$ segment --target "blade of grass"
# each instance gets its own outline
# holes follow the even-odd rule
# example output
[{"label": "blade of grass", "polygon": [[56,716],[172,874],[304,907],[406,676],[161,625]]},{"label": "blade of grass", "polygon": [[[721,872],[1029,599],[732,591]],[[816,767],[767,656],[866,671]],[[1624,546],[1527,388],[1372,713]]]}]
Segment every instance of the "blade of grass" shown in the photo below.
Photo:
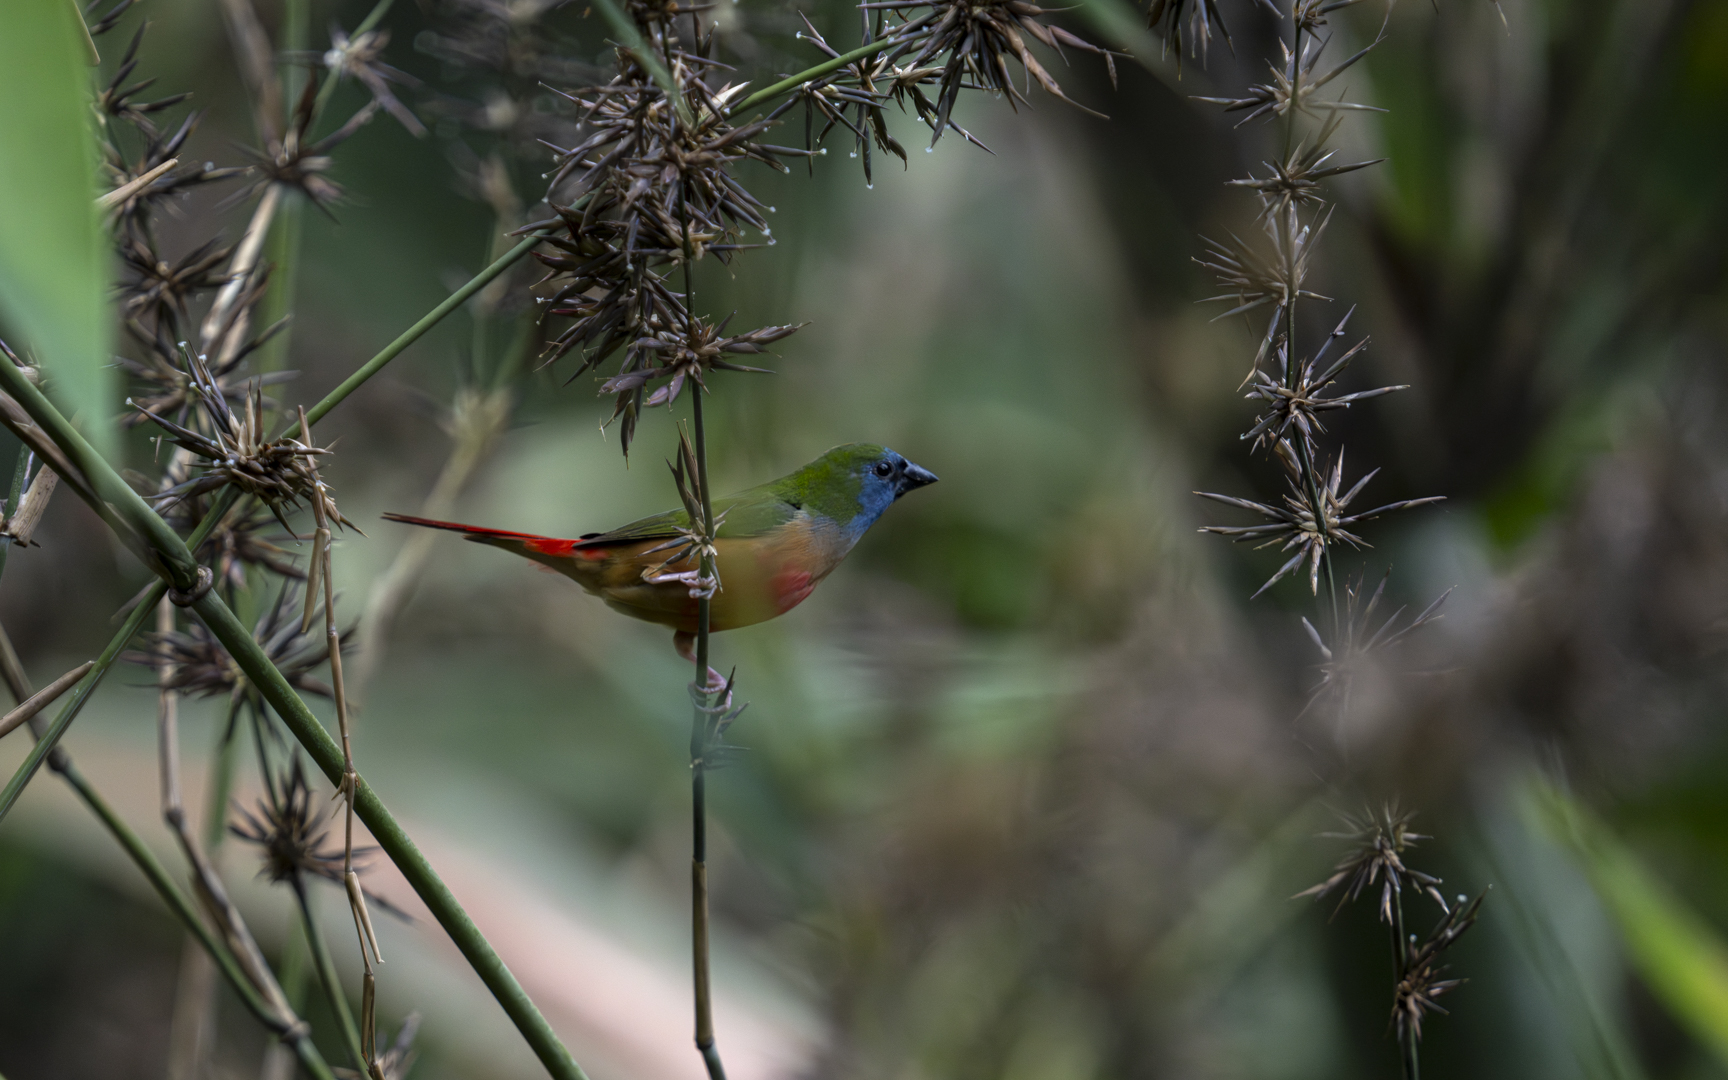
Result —
[{"label": "blade of grass", "polygon": [[1624,938],[1632,964],[1669,1013],[1723,1064],[1728,1064],[1728,943],[1700,917],[1673,894],[1586,808],[1550,784],[1537,788],[1537,807],[1549,835],[1573,852]]}]

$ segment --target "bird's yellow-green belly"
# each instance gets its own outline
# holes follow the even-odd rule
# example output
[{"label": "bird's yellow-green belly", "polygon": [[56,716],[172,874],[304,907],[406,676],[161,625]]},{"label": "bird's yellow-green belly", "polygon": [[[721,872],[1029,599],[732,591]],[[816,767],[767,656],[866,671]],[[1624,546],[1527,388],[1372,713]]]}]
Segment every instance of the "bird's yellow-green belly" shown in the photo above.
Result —
[{"label": "bird's yellow-green belly", "polygon": [[[721,588],[710,601],[710,628],[718,632],[759,623],[785,612],[804,600],[836,562],[795,532],[785,535],[718,540],[716,547]],[[698,600],[690,595],[690,584],[671,577],[697,570],[696,559],[688,556],[661,566],[664,559],[678,551],[659,540],[573,552],[567,564],[556,567],[623,614],[691,633],[697,632]]]}]

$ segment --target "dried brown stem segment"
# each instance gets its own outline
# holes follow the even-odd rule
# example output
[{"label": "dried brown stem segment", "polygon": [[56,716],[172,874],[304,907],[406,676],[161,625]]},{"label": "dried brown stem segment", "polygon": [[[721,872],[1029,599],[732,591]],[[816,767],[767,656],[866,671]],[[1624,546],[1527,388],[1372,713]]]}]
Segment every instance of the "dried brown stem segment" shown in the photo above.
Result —
[{"label": "dried brown stem segment", "polygon": [[0,508],[0,537],[8,537],[21,548],[31,545],[34,532],[59,481],[59,474],[45,465],[37,473],[29,488],[20,498],[18,508],[8,516],[3,513],[9,508]]},{"label": "dried brown stem segment", "polygon": [[96,202],[99,208],[107,209],[122,203],[179,165],[179,158],[170,158],[139,176],[97,198]]},{"label": "dried brown stem segment", "polygon": [[94,660],[86,662],[66,672],[40,691],[27,697],[23,702],[0,718],[0,737],[4,736],[34,717],[78,682],[95,666]]},{"label": "dried brown stem segment", "polygon": [[[258,264],[264,243],[281,201],[282,189],[280,185],[272,184],[265,188],[240,244],[236,248],[228,268],[228,281],[222,288],[200,328],[200,353],[214,353],[215,366],[219,368],[241,347],[250,323],[250,311],[240,301]],[[245,0],[229,0],[235,4]]]}]

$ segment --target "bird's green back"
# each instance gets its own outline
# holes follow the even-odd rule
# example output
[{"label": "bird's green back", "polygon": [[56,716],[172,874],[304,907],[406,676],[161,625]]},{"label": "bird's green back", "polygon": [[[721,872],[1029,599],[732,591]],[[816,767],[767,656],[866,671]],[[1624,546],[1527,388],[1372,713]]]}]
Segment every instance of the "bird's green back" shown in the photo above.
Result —
[{"label": "bird's green back", "polygon": [[[789,522],[802,510],[844,525],[858,512],[863,471],[886,451],[873,444],[852,444],[833,449],[789,475],[715,501],[714,508],[717,519],[724,515],[717,533],[719,538],[741,538],[761,535]],[[681,509],[647,517],[605,533],[589,535],[582,539],[600,542],[627,542],[672,537],[689,526],[689,515]]]}]

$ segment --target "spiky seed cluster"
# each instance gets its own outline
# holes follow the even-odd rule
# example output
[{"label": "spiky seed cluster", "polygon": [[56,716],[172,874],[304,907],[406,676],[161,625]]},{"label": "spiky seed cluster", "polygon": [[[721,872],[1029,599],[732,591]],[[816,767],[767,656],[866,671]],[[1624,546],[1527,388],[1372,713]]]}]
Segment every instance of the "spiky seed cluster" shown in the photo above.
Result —
[{"label": "spiky seed cluster", "polygon": [[[767,327],[732,336],[692,312],[667,279],[673,268],[710,254],[725,263],[741,247],[746,228],[769,235],[765,206],[731,174],[735,165],[750,160],[784,171],[783,158],[807,152],[756,141],[772,124],[771,118],[733,126],[725,108],[744,88],[730,85],[711,91],[703,76],[717,66],[705,56],[670,47],[671,26],[653,21],[647,26],[666,55],[678,96],[673,100],[628,50],[617,50],[618,73],[607,84],[567,95],[581,106],[587,139],[560,153],[551,191],[564,234],[550,239],[557,252],[537,253],[559,288],[548,304],[548,315],[572,320],[548,347],[548,362],[579,350],[578,375],[624,349],[620,370],[601,390],[617,397],[616,413],[626,454],[642,408],[673,401],[689,378],[701,385],[706,370],[753,370],[723,359],[730,354],[755,354],[799,328],[792,325]],[[667,384],[649,398],[646,387],[657,381]]]},{"label": "spiky seed cluster", "polygon": [[1363,669],[1379,655],[1392,648],[1414,631],[1441,618],[1439,611],[1451,590],[1444,592],[1409,623],[1401,627],[1397,625],[1406,608],[1401,605],[1375,629],[1373,622],[1389,577],[1388,571],[1364,604],[1362,600],[1363,582],[1360,576],[1345,586],[1345,602],[1338,631],[1332,644],[1328,645],[1322,635],[1306,617],[1302,618],[1303,627],[1323,657],[1320,680],[1311,693],[1305,712],[1321,699],[1336,699],[1341,711],[1347,710],[1356,679]]},{"label": "spiky seed cluster", "polygon": [[339,27],[332,27],[331,45],[321,58],[322,65],[344,78],[352,78],[361,83],[371,94],[374,102],[417,137],[425,137],[427,130],[417,117],[396,97],[391,84],[414,88],[420,84],[418,80],[383,62],[381,58],[390,38],[388,30],[366,30],[351,37]]},{"label": "spiky seed cluster", "polygon": [[1228,112],[1247,111],[1237,127],[1259,118],[1282,117],[1293,113],[1320,116],[1349,111],[1386,111],[1375,107],[1340,99],[1327,101],[1317,96],[1320,91],[1368,54],[1379,43],[1377,39],[1331,68],[1321,71],[1320,66],[1327,41],[1311,36],[1304,36],[1298,51],[1281,42],[1281,63],[1269,63],[1270,81],[1252,85],[1240,98],[1201,97],[1196,100],[1220,105]]},{"label": "spiky seed cluster", "polygon": [[1288,442],[1279,442],[1276,449],[1286,468],[1289,491],[1279,506],[1214,493],[1195,492],[1199,497],[1253,511],[1268,520],[1265,524],[1238,527],[1204,526],[1201,531],[1226,536],[1237,542],[1264,540],[1260,548],[1282,542],[1282,550],[1295,553],[1254,595],[1258,595],[1308,561],[1311,591],[1317,595],[1320,563],[1331,547],[1343,543],[1359,549],[1371,545],[1349,529],[1357,524],[1396,511],[1440,501],[1444,497],[1429,497],[1395,502],[1350,515],[1345,511],[1380,469],[1370,471],[1342,494],[1343,454],[1340,449],[1332,469],[1316,484],[1311,483]]},{"label": "spiky seed cluster", "polygon": [[1326,431],[1319,414],[1329,411],[1348,408],[1354,403],[1409,388],[1401,384],[1341,395],[1327,393],[1355,356],[1367,348],[1368,338],[1363,338],[1327,364],[1327,355],[1333,344],[1342,338],[1354,308],[1350,309],[1314,355],[1302,362],[1294,374],[1289,369],[1288,347],[1282,342],[1276,351],[1278,367],[1274,374],[1257,367],[1250,374],[1251,387],[1246,399],[1263,402],[1265,407],[1252,428],[1241,437],[1258,449],[1296,437],[1306,442],[1311,456],[1315,451],[1315,436]]},{"label": "spiky seed cluster", "polygon": [[1438,962],[1440,956],[1475,924],[1486,892],[1465,903],[1461,895],[1458,907],[1447,912],[1425,941],[1405,943],[1406,955],[1402,966],[1403,974],[1395,988],[1392,1021],[1401,1042],[1408,1036],[1420,1041],[1423,1017],[1430,1011],[1446,1014],[1447,1010],[1438,1005],[1435,999],[1467,980],[1442,978],[1448,968]]},{"label": "spiky seed cluster", "polygon": [[1438,889],[1441,879],[1410,868],[1404,862],[1404,854],[1429,837],[1412,831],[1408,826],[1415,815],[1401,810],[1394,802],[1366,811],[1360,816],[1343,815],[1345,830],[1321,834],[1327,838],[1345,840],[1352,845],[1327,879],[1297,894],[1297,898],[1309,896],[1323,898],[1337,888],[1344,886],[1334,915],[1376,883],[1381,885],[1379,916],[1383,922],[1393,923],[1395,895],[1401,895],[1406,885],[1429,896],[1445,911],[1447,904]]},{"label": "spiky seed cluster", "polygon": [[1174,52],[1180,69],[1185,47],[1189,57],[1197,56],[1205,62],[1215,27],[1226,44],[1230,45],[1230,34],[1215,0],[1152,0],[1148,13],[1147,25],[1164,39],[1166,53]]},{"label": "spiky seed cluster", "polygon": [[[247,699],[255,704],[262,700],[233,657],[199,622],[184,630],[150,636],[147,649],[127,652],[125,660],[154,668],[169,666],[168,688],[203,697],[226,695],[236,705]],[[300,631],[298,587],[285,582],[275,601],[268,606],[254,627],[253,638],[289,683],[300,691],[326,697],[334,695],[330,686],[310,674],[329,660],[329,649],[319,634],[305,634]],[[352,629],[341,635],[343,650],[347,650]]]},{"label": "spiky seed cluster", "polygon": [[1002,94],[1011,106],[1030,102],[1015,82],[1013,65],[1018,64],[1028,83],[1035,81],[1046,92],[1093,115],[1102,115],[1073,102],[1031,51],[1028,38],[1060,53],[1063,46],[1103,57],[1113,86],[1117,82],[1113,53],[1044,20],[1049,11],[1027,0],[955,0],[933,4],[926,0],[886,0],[859,5],[865,9],[886,11],[901,20],[891,32],[901,39],[923,38],[909,59],[911,69],[939,65],[932,132],[932,147],[948,126],[950,115],[962,89],[977,88]]},{"label": "spiky seed cluster", "polygon": [[339,882],[343,879],[343,851],[340,844],[332,844],[327,820],[314,801],[300,759],[296,756],[286,774],[270,785],[266,797],[259,800],[254,811],[236,806],[236,818],[228,828],[233,835],[262,847],[263,875],[273,882],[297,883],[307,875]]},{"label": "spiky seed cluster", "polygon": [[204,358],[185,350],[186,366],[192,378],[191,390],[203,411],[208,432],[192,429],[155,413],[138,410],[167,432],[171,441],[195,455],[204,472],[170,488],[157,497],[165,506],[230,485],[259,499],[277,515],[284,528],[290,528],[282,517],[283,510],[317,498],[326,499],[327,510],[338,524],[350,524],[334,509],[310,459],[330,452],[289,436],[272,439],[265,434],[267,421],[261,390],[255,382],[238,411],[230,407],[227,395],[210,374]]},{"label": "spiky seed cluster", "polygon": [[[212,568],[217,582],[237,591],[249,587],[248,568],[257,567],[282,577],[304,581],[307,573],[292,561],[294,556],[276,541],[293,538],[280,535],[280,521],[267,509],[252,509],[239,505],[231,509],[212,529],[194,554],[199,562]],[[190,532],[202,521],[212,504],[210,496],[196,496],[178,502],[163,515],[180,532]]]},{"label": "spiky seed cluster", "polygon": [[[805,107],[805,149],[818,148],[837,125],[854,135],[853,156],[860,158],[867,185],[873,183],[873,149],[893,154],[907,165],[907,151],[888,131],[884,106],[892,100],[904,113],[909,109],[934,132],[941,123],[935,105],[921,88],[937,84],[943,69],[938,65],[917,66],[899,63],[905,53],[916,45],[916,41],[904,41],[884,51],[854,62],[846,70],[844,80],[820,80],[801,85],[794,94]],[[803,15],[806,29],[798,35],[831,59],[842,56]],[[989,149],[950,118],[946,125],[977,146]],[[869,15],[865,14],[866,43],[876,39],[868,31]],[[814,126],[818,115],[824,120],[820,132]]]}]

